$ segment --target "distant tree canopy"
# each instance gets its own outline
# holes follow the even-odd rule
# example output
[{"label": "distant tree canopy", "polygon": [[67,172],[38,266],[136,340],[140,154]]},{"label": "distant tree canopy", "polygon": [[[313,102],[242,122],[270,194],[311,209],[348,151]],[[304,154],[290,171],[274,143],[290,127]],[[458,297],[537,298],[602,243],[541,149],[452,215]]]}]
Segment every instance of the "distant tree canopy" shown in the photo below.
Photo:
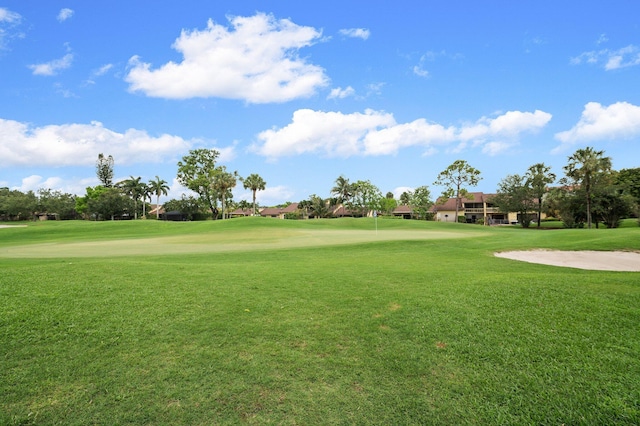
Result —
[{"label": "distant tree canopy", "polygon": [[100,153],[97,160],[96,165],[96,174],[99,180],[103,186],[108,188],[113,186],[114,166],[114,158],[110,155],[105,157],[102,153]]},{"label": "distant tree canopy", "polygon": [[427,219],[429,216],[429,211],[434,204],[431,199],[431,195],[428,186],[421,186],[412,191],[409,200],[409,204],[411,208],[413,214],[419,219]]},{"label": "distant tree canopy", "polygon": [[87,202],[87,213],[94,218],[98,219],[111,220],[123,216],[128,213],[132,212],[134,208],[133,201],[119,189],[114,187],[110,188],[100,187],[96,187]]},{"label": "distant tree canopy", "polygon": [[373,184],[368,180],[363,181],[359,180],[351,185],[352,197],[349,207],[352,211],[357,212],[362,216],[367,216],[370,211],[380,210],[380,202],[383,197],[382,193],[377,186]]},{"label": "distant tree canopy", "polygon": [[232,190],[237,184],[237,180],[238,176],[237,172],[227,172],[225,165],[214,168],[211,186],[217,195],[218,198],[221,202],[222,210],[222,219],[225,219],[226,211],[226,201],[233,198]]},{"label": "distant tree canopy", "polygon": [[635,198],[640,203],[640,168],[633,168],[631,169],[623,169],[619,171],[615,177],[615,184],[619,186],[622,190]]},{"label": "distant tree canopy", "polygon": [[[156,196],[156,206],[158,212],[159,210],[159,199],[161,195],[167,195],[169,188],[166,181],[161,179],[156,175],[155,180],[150,181],[148,185],[149,190],[149,194]],[[156,216],[159,218],[159,215]]]},{"label": "distant tree canopy", "polygon": [[198,194],[204,204],[208,206],[213,217],[217,218],[217,204],[218,194],[213,185],[216,171],[216,161],[221,153],[213,149],[197,149],[190,150],[188,155],[184,156],[178,164],[177,180],[184,186]]},{"label": "distant tree canopy", "polygon": [[529,167],[525,176],[525,186],[529,188],[531,192],[531,196],[534,197],[537,203],[537,227],[540,228],[541,224],[541,217],[543,206],[543,198],[547,191],[550,184],[554,183],[556,179],[556,175],[551,172],[551,168],[542,163],[538,163]]},{"label": "distant tree canopy", "polygon": [[465,160],[457,160],[438,175],[434,185],[442,186],[446,187],[441,196],[445,199],[452,198],[456,198],[456,218],[458,217],[461,198],[467,196],[468,192],[465,186],[476,186],[481,179],[480,175],[480,171],[472,167]]},{"label": "distant tree canopy", "polygon": [[139,200],[144,194],[146,198],[146,184],[142,183],[141,177],[136,177],[130,176],[130,178],[122,181],[118,183],[118,188],[122,190],[123,193],[129,196],[133,200],[134,204],[134,219],[137,219],[137,214],[138,208],[137,204]]},{"label": "distant tree canopy", "polygon": [[253,215],[257,214],[256,213],[256,195],[257,191],[261,190],[265,190],[266,183],[262,177],[257,174],[252,174],[247,177],[241,180],[244,188],[252,191],[253,209]]},{"label": "distant tree canopy", "polygon": [[590,147],[583,149],[579,149],[572,155],[568,159],[568,163],[564,168],[566,176],[564,182],[580,187],[584,194],[586,202],[586,207],[587,227],[591,229],[592,221],[592,215],[593,193],[601,186],[605,183],[605,178],[611,171],[611,157],[604,157],[604,151],[597,151]]},{"label": "distant tree canopy", "polygon": [[491,200],[500,210],[506,213],[510,212],[514,212],[518,213],[518,220],[522,227],[528,228],[531,220],[530,213],[536,209],[537,203],[535,202],[534,191],[531,186],[529,186],[527,178],[517,174],[509,175],[500,181],[496,196]]},{"label": "distant tree canopy", "polygon": [[[528,226],[535,211],[539,228],[543,211],[562,220],[567,227],[604,224],[608,227],[617,227],[622,218],[640,214],[640,168],[611,170],[611,158],[587,146],[570,155],[559,187],[553,187],[557,177],[545,163],[537,163],[529,167],[523,175],[508,175],[499,183],[496,196],[491,200],[505,212],[517,212],[522,226]],[[121,216],[137,218],[139,213],[138,201],[142,200],[142,215],[146,213],[147,199],[151,202],[154,194],[159,205],[161,195],[167,195],[170,188],[159,176],[145,184],[140,177],[131,177],[113,185],[113,156],[100,153],[96,165],[96,174],[102,184],[94,187],[87,187],[85,196],[77,196],[43,188],[36,193],[0,188],[0,220],[26,220],[42,213],[52,214],[61,219],[70,219],[78,216],[109,219]],[[213,218],[218,218],[217,202],[222,202],[222,219],[235,207],[246,209],[249,205],[246,201],[233,203],[233,189],[240,179],[245,189],[252,190],[253,212],[257,214],[256,193],[267,186],[262,177],[254,173],[244,178],[216,164],[220,153],[214,149],[193,149],[178,162],[177,181],[198,195],[198,199],[188,196],[165,203],[164,210],[178,210],[195,218],[209,217],[201,209],[209,209]],[[427,185],[403,192],[397,201],[392,191],[384,193],[369,180],[350,181],[343,175],[339,175],[330,191],[332,198],[325,198],[315,195],[299,202],[296,217],[330,217],[341,204],[349,215],[366,216],[374,211],[387,215],[392,215],[398,203],[409,206],[413,218],[428,219],[433,217],[431,194]],[[455,198],[457,216],[461,207],[461,198],[470,196],[467,187],[476,186],[481,179],[480,172],[463,160],[456,160],[438,175],[434,184],[444,186],[441,200]]]},{"label": "distant tree canopy", "polygon": [[36,195],[31,191],[24,193],[17,190],[10,190],[7,188],[0,188],[0,220],[10,221],[17,220],[27,220],[31,218],[36,210],[38,201]]}]

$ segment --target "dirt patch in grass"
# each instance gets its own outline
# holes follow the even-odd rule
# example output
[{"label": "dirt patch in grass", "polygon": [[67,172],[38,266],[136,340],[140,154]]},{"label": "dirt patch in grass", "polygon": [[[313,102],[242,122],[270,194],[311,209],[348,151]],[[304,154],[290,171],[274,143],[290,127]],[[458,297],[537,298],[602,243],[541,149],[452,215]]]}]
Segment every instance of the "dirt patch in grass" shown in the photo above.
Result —
[{"label": "dirt patch in grass", "polygon": [[532,250],[528,251],[515,251],[495,253],[495,256],[508,259],[541,264],[590,270],[619,271],[640,272],[640,253],[636,252],[616,251],[568,251],[546,250]]},{"label": "dirt patch in grass", "polygon": [[213,233],[165,237],[99,241],[32,244],[0,248],[0,257],[9,258],[52,258],[85,257],[106,257],[140,255],[170,255],[179,254],[266,250],[366,243],[370,242],[442,239],[480,237],[488,234],[467,232],[462,233],[435,231],[415,231],[393,230],[385,231],[337,230],[285,230],[278,230],[274,232],[252,233]]}]

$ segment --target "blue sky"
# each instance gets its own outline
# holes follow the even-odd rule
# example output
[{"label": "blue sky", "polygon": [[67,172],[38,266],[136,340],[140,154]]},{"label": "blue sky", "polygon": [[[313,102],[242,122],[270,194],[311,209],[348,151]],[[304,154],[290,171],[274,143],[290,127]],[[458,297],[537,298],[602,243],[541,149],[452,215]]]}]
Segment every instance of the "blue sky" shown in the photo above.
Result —
[{"label": "blue sky", "polygon": [[[545,162],[560,177],[568,156],[587,145],[606,152],[616,169],[640,167],[640,3],[634,0],[584,1],[321,1],[119,1],[10,1],[0,2],[0,185],[25,191],[44,187],[80,195],[98,183],[94,166],[99,152],[115,157],[115,180],[141,176],[145,182],[157,176],[171,183],[170,199],[186,191],[175,181],[178,160],[192,148],[215,148],[221,152],[220,163],[244,176],[257,172],[267,181],[267,189],[257,195],[263,206],[304,199],[313,194],[327,196],[337,176],[371,181],[385,193],[429,185],[434,199],[443,189],[432,185],[440,171],[459,158],[481,171],[482,180],[475,190],[495,193],[498,182],[509,174],[523,174],[532,163]],[[250,194],[239,186],[234,190],[235,200],[250,199]]]}]

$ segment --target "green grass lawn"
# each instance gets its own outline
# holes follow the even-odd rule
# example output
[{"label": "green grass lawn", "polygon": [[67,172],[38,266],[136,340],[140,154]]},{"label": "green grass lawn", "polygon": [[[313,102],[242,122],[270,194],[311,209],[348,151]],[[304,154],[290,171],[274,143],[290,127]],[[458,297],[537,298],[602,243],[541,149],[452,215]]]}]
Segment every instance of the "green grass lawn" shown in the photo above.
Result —
[{"label": "green grass lawn", "polygon": [[640,251],[640,228],[535,231],[512,228],[379,219],[377,233],[373,219],[290,221],[250,218],[215,222],[171,223],[152,221],[120,222],[48,222],[0,231],[0,424],[135,425],[250,424],[543,424],[547,425],[640,424],[640,273],[590,271],[531,264],[493,257],[495,251],[536,248]]}]

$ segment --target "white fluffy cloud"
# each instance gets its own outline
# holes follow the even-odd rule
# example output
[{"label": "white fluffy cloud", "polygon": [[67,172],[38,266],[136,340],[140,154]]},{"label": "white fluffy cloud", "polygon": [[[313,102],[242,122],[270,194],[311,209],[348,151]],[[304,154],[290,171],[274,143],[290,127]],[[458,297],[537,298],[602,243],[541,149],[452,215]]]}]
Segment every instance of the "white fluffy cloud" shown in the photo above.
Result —
[{"label": "white fluffy cloud", "polygon": [[520,134],[538,131],[545,126],[551,118],[551,114],[541,111],[530,112],[510,111],[494,118],[482,118],[476,122],[457,127],[431,123],[421,118],[408,123],[397,123],[392,114],[381,111],[367,110],[363,113],[346,114],[339,112],[326,112],[304,109],[294,112],[292,122],[281,129],[269,129],[256,135],[259,143],[252,148],[261,155],[271,158],[309,153],[328,156],[347,157],[357,155],[394,155],[401,149],[415,146],[422,147],[428,155],[433,153],[436,146],[457,143],[463,147],[470,141],[476,146],[482,146],[483,152],[493,156],[515,144]]},{"label": "white fluffy cloud", "polygon": [[62,8],[57,16],[57,20],[60,22],[63,22],[72,17],[74,13],[75,12],[71,9],[67,8]]},{"label": "white fluffy cloud", "polygon": [[96,177],[79,179],[63,179],[59,177],[49,177],[45,178],[39,175],[32,175],[22,179],[20,185],[10,188],[24,192],[31,191],[36,192],[40,189],[45,188],[71,194],[84,195],[88,186],[94,186],[100,183]]},{"label": "white fluffy cloud", "polygon": [[345,36],[355,38],[360,38],[364,40],[368,39],[370,35],[370,30],[363,28],[353,28],[349,29],[343,29],[339,30],[339,33]]},{"label": "white fluffy cloud", "polygon": [[571,58],[571,64],[578,65],[584,63],[597,65],[601,65],[605,70],[609,71],[632,66],[640,65],[640,48],[634,45],[630,45],[616,50],[604,49],[597,51],[593,51],[585,52],[576,57]]},{"label": "white fluffy cloud", "polygon": [[572,145],[578,142],[588,142],[596,140],[626,139],[640,136],[640,107],[626,102],[618,102],[608,106],[604,106],[596,102],[589,102],[585,106],[580,119],[574,127],[566,131],[556,133],[555,137],[562,144],[553,151],[556,152],[563,151],[566,146]]},{"label": "white fluffy cloud", "polygon": [[[265,190],[259,191],[256,192],[256,202],[261,205],[274,205],[280,203],[284,200],[291,200],[295,194],[290,188],[282,185],[276,186],[266,186]],[[251,202],[253,201],[253,195],[251,191],[243,191],[236,196],[237,200],[245,200]]]},{"label": "white fluffy cloud", "polygon": [[320,40],[321,32],[311,27],[300,26],[286,19],[276,20],[273,16],[260,13],[250,17],[229,17],[231,30],[210,20],[204,30],[183,31],[172,47],[184,56],[181,63],[169,62],[156,69],[151,69],[151,64],[142,62],[136,55],[130,61],[131,68],[126,78],[132,92],[140,92],[152,97],[180,99],[196,97],[216,97],[243,100],[252,103],[282,102],[313,95],[317,89],[329,83],[322,67],[308,63],[297,55],[299,50]]},{"label": "white fluffy cloud", "polygon": [[257,138],[263,143],[261,147],[256,147],[256,151],[262,155],[269,157],[276,157],[308,153],[317,153],[329,156],[347,157],[361,153],[364,138],[369,132],[394,125],[395,121],[391,114],[371,110],[367,110],[363,113],[344,114],[340,112],[327,112],[302,109],[294,112],[292,122],[282,129],[272,129],[261,132]]},{"label": "white fluffy cloud", "polygon": [[430,123],[423,119],[419,119],[408,123],[394,123],[387,127],[379,129],[375,129],[364,136],[364,155],[381,155],[396,154],[399,149],[415,146],[428,146],[448,143],[456,139],[456,130],[452,127],[445,127],[439,124]]},{"label": "white fluffy cloud", "polygon": [[459,139],[466,142],[471,140],[478,141],[482,141],[488,138],[510,138],[515,137],[524,132],[533,132],[545,126],[551,119],[552,115],[543,111],[537,110],[533,112],[509,111],[494,118],[483,117],[475,123],[462,126],[459,130]]},{"label": "white fluffy cloud", "polygon": [[28,124],[16,121],[0,119],[0,166],[51,166],[88,165],[95,164],[98,153],[103,152],[114,156],[119,163],[126,164],[158,162],[185,152],[190,148],[191,142],[175,136],[165,134],[155,137],[142,130],[130,129],[122,133],[107,129],[100,123],[51,125],[40,127],[33,127]]}]

